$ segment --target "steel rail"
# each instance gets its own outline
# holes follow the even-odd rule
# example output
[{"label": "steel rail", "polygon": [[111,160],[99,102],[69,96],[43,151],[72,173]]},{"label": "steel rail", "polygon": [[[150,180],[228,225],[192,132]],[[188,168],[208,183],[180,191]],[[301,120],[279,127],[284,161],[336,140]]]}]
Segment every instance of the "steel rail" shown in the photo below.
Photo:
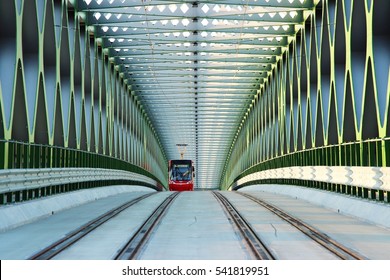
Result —
[{"label": "steel rail", "polygon": [[146,194],[127,202],[105,213],[85,224],[76,229],[57,241],[43,249],[37,253],[27,259],[34,260],[49,260],[69,247],[104,223],[117,215],[123,211],[144,199],[152,195],[158,193],[156,192],[152,193]]},{"label": "steel rail", "polygon": [[316,242],[321,245],[341,259],[346,260],[363,260],[367,259],[367,258],[351,249],[346,247],[323,232],[313,227],[301,220],[289,214],[285,211],[263,200],[243,192],[236,192],[241,195],[257,203],[270,211],[290,224],[296,228]]},{"label": "steel rail", "polygon": [[221,204],[223,209],[231,219],[238,228],[240,233],[253,253],[257,259],[262,260],[274,260],[275,258],[265,245],[260,239],[250,225],[245,219],[229,201],[226,197],[224,197],[220,192],[212,191],[215,197]]},{"label": "steel rail", "polygon": [[138,255],[141,250],[144,246],[150,235],[159,223],[174,200],[179,194],[179,192],[175,192],[166,198],[154,211],[149,217],[140,227],[137,231],[122,248],[114,258],[116,260],[126,260],[135,259]]}]

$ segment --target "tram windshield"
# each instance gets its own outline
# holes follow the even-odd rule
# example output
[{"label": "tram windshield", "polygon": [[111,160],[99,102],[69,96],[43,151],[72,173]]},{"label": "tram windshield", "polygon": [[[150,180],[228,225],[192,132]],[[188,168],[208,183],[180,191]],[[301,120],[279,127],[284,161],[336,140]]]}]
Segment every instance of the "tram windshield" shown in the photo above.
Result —
[{"label": "tram windshield", "polygon": [[176,162],[172,161],[171,165],[170,176],[170,180],[175,181],[190,181],[192,178],[192,170],[191,163],[181,162]]}]

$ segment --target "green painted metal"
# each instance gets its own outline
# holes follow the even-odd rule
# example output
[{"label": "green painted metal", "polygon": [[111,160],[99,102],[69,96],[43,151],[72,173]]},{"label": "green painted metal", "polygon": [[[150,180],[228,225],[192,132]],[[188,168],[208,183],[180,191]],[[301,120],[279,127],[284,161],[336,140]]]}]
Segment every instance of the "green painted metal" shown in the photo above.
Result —
[{"label": "green painted metal", "polygon": [[[386,26],[390,1],[368,0],[355,1],[331,0],[185,1],[100,1],[94,0],[64,1],[21,1],[1,1],[0,25],[8,27],[2,29],[0,43],[0,140],[0,168],[85,167],[123,168],[157,178],[163,185],[167,184],[167,160],[178,156],[175,143],[189,143],[187,156],[196,163],[198,187],[227,189],[239,178],[256,170],[273,169],[283,166],[390,166],[390,143],[389,32]],[[285,183],[294,183],[383,200],[389,199],[386,193],[356,187],[281,179]],[[2,201],[40,195],[25,193],[2,197]]]},{"label": "green painted metal", "polygon": [[85,19],[86,24],[92,29],[103,50],[118,69],[145,110],[160,140],[167,158],[172,159],[180,157],[176,147],[176,143],[187,143],[188,147],[185,157],[194,161],[196,170],[195,185],[199,188],[213,188],[217,187],[235,133],[261,87],[295,34],[297,25],[301,25],[309,12],[315,7],[315,1],[304,0],[282,1],[273,0],[245,1],[146,1],[142,2],[133,0],[104,2],[93,1],[77,1],[76,9]]},{"label": "green painted metal", "polygon": [[[316,165],[327,166],[389,166],[389,103],[390,90],[389,83],[389,39],[389,31],[385,29],[387,17],[384,11],[390,8],[388,1],[330,1],[322,0],[299,29],[296,36],[264,84],[247,117],[237,133],[230,150],[221,181],[223,188],[227,188],[243,176],[262,169],[271,169],[279,167]],[[368,189],[355,189],[351,191],[357,195],[365,197],[378,197],[383,200],[384,194],[375,192],[368,194]],[[324,182],[321,188],[342,189],[351,192],[348,186],[327,186]],[[303,185],[312,186],[311,182],[295,182]]]},{"label": "green painted metal", "polygon": [[[0,24],[4,27],[0,37],[1,66],[0,77],[0,168],[99,167],[128,170],[155,178],[162,185],[167,185],[166,173],[167,161],[160,142],[150,123],[144,121],[147,116],[135,99],[123,77],[111,63],[99,44],[93,40],[93,33],[83,21],[82,15],[73,9],[70,1],[33,1],[3,1],[0,10]],[[144,156],[134,156],[135,151],[142,151]],[[138,121],[134,122],[134,116]]]}]

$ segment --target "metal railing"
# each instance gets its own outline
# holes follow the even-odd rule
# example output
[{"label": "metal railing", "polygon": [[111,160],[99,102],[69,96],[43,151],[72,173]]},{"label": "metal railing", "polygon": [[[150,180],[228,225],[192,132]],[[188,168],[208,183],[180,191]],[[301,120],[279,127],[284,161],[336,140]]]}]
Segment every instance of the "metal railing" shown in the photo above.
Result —
[{"label": "metal railing", "polygon": [[0,140],[0,204],[12,203],[32,199],[38,197],[80,189],[109,185],[128,184],[136,184],[151,187],[157,190],[163,190],[163,183],[151,173],[143,168],[121,159],[86,151],[68,148],[46,145],[20,142],[9,140]]}]

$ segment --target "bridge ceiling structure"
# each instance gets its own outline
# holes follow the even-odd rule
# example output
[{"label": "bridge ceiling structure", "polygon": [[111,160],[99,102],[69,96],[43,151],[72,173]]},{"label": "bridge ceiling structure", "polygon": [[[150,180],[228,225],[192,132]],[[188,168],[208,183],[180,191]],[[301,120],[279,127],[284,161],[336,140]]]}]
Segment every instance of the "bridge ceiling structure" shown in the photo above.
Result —
[{"label": "bridge ceiling structure", "polygon": [[196,170],[196,188],[213,188],[218,187],[229,153],[242,124],[263,84],[295,35],[299,25],[301,27],[307,14],[314,9],[315,3],[311,0],[200,0],[196,1],[126,0],[80,0],[74,5],[84,16],[85,23],[91,30],[102,49],[108,56],[145,110],[169,160],[180,157],[176,144],[188,144],[185,157],[194,161]]}]

